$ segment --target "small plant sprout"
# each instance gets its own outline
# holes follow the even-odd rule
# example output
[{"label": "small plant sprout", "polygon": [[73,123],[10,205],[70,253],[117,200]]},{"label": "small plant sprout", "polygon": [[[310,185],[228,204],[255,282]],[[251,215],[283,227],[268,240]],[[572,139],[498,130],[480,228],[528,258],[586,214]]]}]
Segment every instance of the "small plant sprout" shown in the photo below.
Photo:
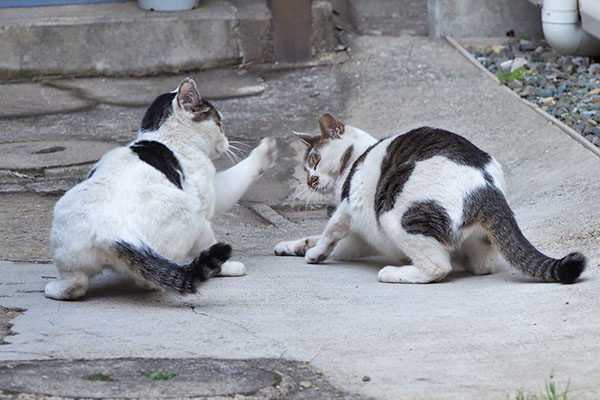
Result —
[{"label": "small plant sprout", "polygon": [[523,81],[525,78],[525,74],[526,70],[524,67],[520,67],[513,70],[515,71],[510,72],[506,72],[498,74],[498,79],[499,79],[501,83],[506,83],[510,82],[514,80]]},{"label": "small plant sprout", "polygon": [[525,394],[523,390],[519,390],[514,400],[569,400],[568,394],[570,393],[570,386],[571,382],[569,380],[565,389],[561,392],[557,391],[554,381],[550,378],[545,385],[545,392],[540,394]]}]

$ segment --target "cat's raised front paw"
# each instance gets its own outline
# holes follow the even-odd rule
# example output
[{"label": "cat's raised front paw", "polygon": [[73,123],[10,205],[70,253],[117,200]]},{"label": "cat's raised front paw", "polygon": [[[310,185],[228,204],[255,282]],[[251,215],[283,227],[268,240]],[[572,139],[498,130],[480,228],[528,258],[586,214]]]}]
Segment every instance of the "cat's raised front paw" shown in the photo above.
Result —
[{"label": "cat's raised front paw", "polygon": [[277,144],[275,139],[271,137],[267,137],[262,139],[258,146],[252,151],[252,156],[256,158],[260,166],[259,174],[261,174],[267,170],[275,166],[275,162],[277,158],[278,154]]},{"label": "cat's raised front paw", "polygon": [[327,257],[326,255],[322,253],[317,249],[315,248],[310,248],[306,253],[305,258],[306,262],[311,264],[322,263]]}]

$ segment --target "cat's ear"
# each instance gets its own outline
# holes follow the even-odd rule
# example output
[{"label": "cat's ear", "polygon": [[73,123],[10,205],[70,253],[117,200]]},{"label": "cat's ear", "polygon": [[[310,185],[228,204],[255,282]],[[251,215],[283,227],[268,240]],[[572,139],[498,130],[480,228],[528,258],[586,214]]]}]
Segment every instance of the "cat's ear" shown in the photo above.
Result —
[{"label": "cat's ear", "polygon": [[319,126],[321,130],[323,138],[328,139],[337,139],[343,134],[345,129],[344,124],[337,120],[331,113],[326,113],[319,116],[318,120]]},{"label": "cat's ear", "polygon": [[309,147],[312,147],[318,143],[320,139],[320,136],[312,136],[305,134],[294,132],[294,135],[299,139],[306,145]]},{"label": "cat's ear", "polygon": [[187,111],[193,111],[196,105],[200,103],[201,98],[194,80],[190,78],[185,78],[180,84],[177,90],[177,102],[179,106],[183,109]]}]

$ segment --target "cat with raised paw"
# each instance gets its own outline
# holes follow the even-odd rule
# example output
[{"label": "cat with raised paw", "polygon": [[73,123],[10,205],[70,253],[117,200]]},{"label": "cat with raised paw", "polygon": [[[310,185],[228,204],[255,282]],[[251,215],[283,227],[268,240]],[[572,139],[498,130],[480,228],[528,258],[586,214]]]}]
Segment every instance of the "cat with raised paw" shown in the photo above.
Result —
[{"label": "cat with raised paw", "polygon": [[127,146],[117,148],[104,155],[83,181],[67,191],[55,205],[50,236],[51,251],[61,277],[46,284],[45,296],[57,300],[77,299],[85,295],[92,278],[108,268],[132,277],[139,286],[183,294],[195,293],[200,283],[215,275],[228,276],[244,275],[246,268],[241,262],[230,260],[231,246],[217,242],[209,221],[213,216],[224,212],[234,205],[263,172],[273,166],[278,151],[274,138],[264,138],[247,158],[230,168],[217,173],[212,160],[229,150],[229,142],[224,130],[220,113],[208,102],[201,98],[195,82],[187,77],[174,91],[158,96],[145,113],[137,138]]},{"label": "cat with raised paw", "polygon": [[322,234],[297,240],[280,242],[274,249],[275,254],[281,256],[304,256],[308,263],[320,263],[326,260],[349,260],[372,255],[384,255],[395,262],[379,270],[378,281],[392,283],[428,283],[443,280],[456,265],[476,275],[495,272],[502,258],[515,268],[540,281],[573,283],[585,269],[586,259],[581,253],[573,252],[560,259],[551,258],[541,253],[524,237],[506,200],[503,173],[500,165],[494,158],[459,135],[440,129],[421,127],[402,134],[378,140],[362,130],[342,123],[329,113],[318,117],[321,135],[295,134],[307,146],[303,164],[307,174],[307,184],[312,190],[333,195],[337,207]]}]

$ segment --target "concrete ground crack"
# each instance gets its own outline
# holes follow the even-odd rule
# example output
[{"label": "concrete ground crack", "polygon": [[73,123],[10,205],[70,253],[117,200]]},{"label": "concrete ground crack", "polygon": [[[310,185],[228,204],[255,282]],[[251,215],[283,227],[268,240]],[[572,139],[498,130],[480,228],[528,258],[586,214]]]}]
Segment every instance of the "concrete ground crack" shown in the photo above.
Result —
[{"label": "concrete ground crack", "polygon": [[225,323],[236,327],[251,335],[254,339],[267,339],[272,342],[279,347],[283,349],[283,353],[286,353],[285,347],[281,342],[271,337],[262,336],[246,327],[241,323],[212,315],[198,311],[197,311],[195,306],[190,306],[193,313],[217,320],[217,321]]},{"label": "concrete ground crack", "polygon": [[16,335],[11,329],[13,325],[10,321],[15,318],[22,313],[26,311],[25,309],[17,308],[7,308],[0,306],[0,345],[7,344],[3,339],[7,336]]}]

